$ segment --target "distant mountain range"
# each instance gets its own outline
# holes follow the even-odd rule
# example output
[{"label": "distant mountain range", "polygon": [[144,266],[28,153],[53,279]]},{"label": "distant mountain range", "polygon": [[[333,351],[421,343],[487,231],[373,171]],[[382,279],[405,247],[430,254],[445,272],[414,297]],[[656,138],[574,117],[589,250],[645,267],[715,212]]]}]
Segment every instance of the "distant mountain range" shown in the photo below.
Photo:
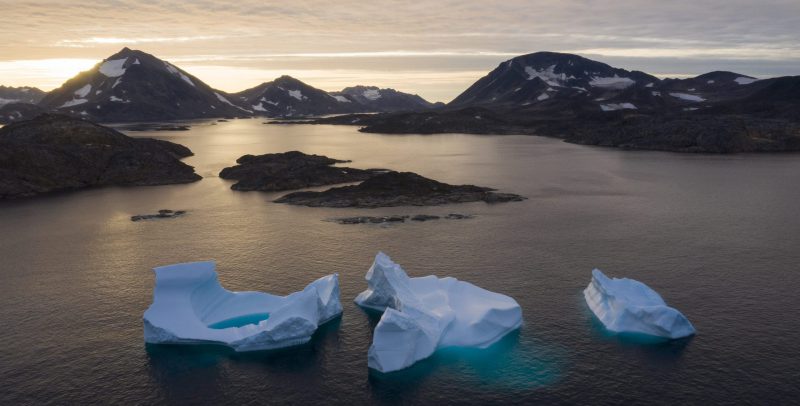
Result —
[{"label": "distant mountain range", "polygon": [[417,96],[388,89],[359,86],[332,93],[317,89],[289,76],[285,76],[238,93],[230,94],[212,88],[196,77],[168,62],[141,51],[125,48],[86,71],[82,72],[51,92],[46,93],[34,88],[12,88],[0,87],[0,123],[19,121],[48,111],[77,116],[100,122],[156,121],[205,118],[262,116],[275,117],[300,117],[363,112],[388,112],[427,109],[437,106]]},{"label": "distant mountain range", "polygon": [[732,72],[716,71],[685,79],[661,79],[643,72],[620,69],[576,55],[550,52],[539,52],[514,58],[502,63],[447,104],[429,102],[418,96],[389,89],[365,86],[348,87],[338,92],[325,92],[286,75],[238,93],[230,94],[214,89],[176,66],[143,52],[126,48],[46,94],[34,88],[0,88],[0,123],[18,121],[46,112],[68,114],[102,122],[156,121],[182,119],[257,116],[291,118],[337,115],[333,117],[306,120],[315,123],[358,125],[366,132],[401,133],[434,133],[457,132],[488,134],[533,134],[562,138],[570,142],[627,148],[701,152],[776,151],[800,150],[800,76],[759,79]]},{"label": "distant mountain range", "polygon": [[800,75],[759,80],[739,73],[717,71],[686,79],[661,79],[643,72],[620,69],[576,55],[550,52],[539,52],[517,57],[504,62],[476,82],[443,108],[438,110],[371,115],[352,115],[315,120],[315,123],[358,125],[366,132],[393,133],[440,133],[459,132],[489,134],[529,134],[553,136],[577,143],[628,148],[696,152],[781,151],[800,150]]},{"label": "distant mountain range", "polygon": [[46,92],[34,87],[12,87],[0,86],[0,106],[12,103],[27,103],[36,104],[45,96]]}]

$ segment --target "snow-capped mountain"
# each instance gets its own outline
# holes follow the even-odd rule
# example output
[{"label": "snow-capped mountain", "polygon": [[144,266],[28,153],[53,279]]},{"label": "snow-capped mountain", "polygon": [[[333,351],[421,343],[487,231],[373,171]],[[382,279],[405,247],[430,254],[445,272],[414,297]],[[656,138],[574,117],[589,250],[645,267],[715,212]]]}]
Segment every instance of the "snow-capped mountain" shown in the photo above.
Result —
[{"label": "snow-capped mountain", "polygon": [[75,114],[100,121],[136,121],[181,119],[246,115],[251,113],[232,103],[224,93],[213,89],[194,76],[169,63],[144,52],[125,48],[87,71],[81,73],[45,96],[40,103],[42,107],[60,112]]},{"label": "snow-capped mountain", "polygon": [[569,98],[578,97],[579,99],[610,100],[632,88],[651,85],[659,82],[658,78],[639,71],[628,71],[575,55],[550,52],[539,52],[517,57],[502,63],[486,76],[479,80],[448,104],[448,107],[517,105],[522,106],[543,103],[555,98]]},{"label": "snow-capped mountain", "polygon": [[0,106],[11,103],[25,103],[36,104],[45,96],[46,92],[34,87],[12,87],[0,86]]},{"label": "snow-capped mountain", "polygon": [[423,110],[437,107],[437,105],[429,102],[418,95],[405,93],[389,88],[380,88],[373,86],[356,86],[344,88],[342,91],[330,93],[340,101],[354,102],[361,105],[364,112],[387,112],[408,111]]},{"label": "snow-capped mountain", "polygon": [[349,113],[361,111],[358,104],[341,97],[336,97],[323,90],[315,88],[301,81],[289,76],[282,76],[272,81],[264,83],[258,86],[231,95],[231,99],[243,108],[250,110],[257,115],[281,117],[314,116],[332,114]]},{"label": "snow-capped mountain", "polygon": [[645,73],[617,68],[576,55],[550,52],[539,52],[517,57],[504,62],[448,104],[448,108],[483,107],[506,110],[517,109],[528,111],[551,112],[562,116],[572,114],[621,111],[636,113],[648,113],[670,111],[695,111],[744,100],[768,85],[774,79],[762,80],[732,72],[716,71],[685,79],[661,79]]}]

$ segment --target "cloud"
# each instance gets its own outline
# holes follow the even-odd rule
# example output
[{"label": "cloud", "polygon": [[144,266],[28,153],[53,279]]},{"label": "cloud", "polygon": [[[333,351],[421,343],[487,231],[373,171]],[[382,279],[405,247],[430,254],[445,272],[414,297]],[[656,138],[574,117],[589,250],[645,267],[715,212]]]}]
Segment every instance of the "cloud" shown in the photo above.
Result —
[{"label": "cloud", "polygon": [[[141,1],[129,0],[0,0],[4,23],[0,27],[0,60],[27,60],[39,58],[81,58],[102,59],[124,46],[133,46],[174,61],[237,68],[269,70],[310,69],[311,60],[318,68],[341,69],[345,63],[350,71],[377,72],[409,72],[411,63],[423,64],[426,71],[448,72],[487,71],[511,56],[543,50],[571,51],[625,64],[620,66],[689,75],[707,70],[746,67],[752,75],[797,74],[800,55],[800,1],[794,0],[669,0],[507,0],[500,2],[469,0],[438,0],[406,2],[383,0],[339,0],[335,3],[318,0],[296,0],[289,2],[198,0],[187,2],[160,0]],[[421,84],[414,90],[426,95],[426,85]],[[450,98],[464,89],[452,88]],[[362,82],[378,79],[365,76]]]},{"label": "cloud", "polygon": [[228,36],[185,36],[183,37],[129,37],[125,38],[115,37],[93,37],[77,39],[65,39],[59,40],[54,44],[55,46],[78,47],[87,47],[99,44],[112,44],[133,45],[142,44],[165,43],[179,43],[217,39],[231,38]]}]

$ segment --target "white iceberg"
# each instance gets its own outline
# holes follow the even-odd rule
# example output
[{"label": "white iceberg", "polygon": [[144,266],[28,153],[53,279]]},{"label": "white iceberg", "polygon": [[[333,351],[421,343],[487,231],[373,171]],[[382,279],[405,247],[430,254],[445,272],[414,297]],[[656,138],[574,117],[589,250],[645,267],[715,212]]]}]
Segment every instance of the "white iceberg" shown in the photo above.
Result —
[{"label": "white iceberg", "polygon": [[384,253],[379,251],[372,266],[367,273],[368,289],[357,296],[354,302],[363,307],[384,312],[374,332],[373,341],[368,354],[368,366],[382,372],[389,372],[403,369],[433,354],[436,349],[451,346],[485,348],[496,342],[508,333],[520,327],[522,322],[522,312],[517,302],[510,297],[489,291],[451,277],[440,278],[433,276],[411,278]]},{"label": "white iceberg", "polygon": [[609,278],[598,269],[593,269],[592,274],[592,280],[584,292],[585,300],[592,311],[608,330],[617,333],[630,333],[641,334],[671,339],[683,338],[695,334],[695,329],[686,317],[674,308],[668,306],[659,294],[641,282],[626,278]]},{"label": "white iceberg", "polygon": [[280,296],[259,292],[232,292],[225,289],[218,282],[214,261],[206,261],[162,266],[154,269],[156,276],[153,302],[144,314],[144,338],[147,343],[162,344],[222,344],[241,352],[280,348],[307,343],[318,326],[340,315],[342,311],[337,274],[325,276],[309,284],[304,290],[285,296]]}]

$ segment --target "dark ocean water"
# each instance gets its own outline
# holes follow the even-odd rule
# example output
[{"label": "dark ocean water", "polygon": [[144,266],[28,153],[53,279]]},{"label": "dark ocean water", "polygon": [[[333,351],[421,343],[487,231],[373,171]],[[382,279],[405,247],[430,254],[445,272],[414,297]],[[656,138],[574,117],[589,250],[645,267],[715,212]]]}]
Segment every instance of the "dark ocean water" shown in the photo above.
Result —
[{"label": "dark ocean water", "polygon": [[[262,125],[258,119],[215,124],[202,123],[182,133],[134,133],[168,139],[189,146],[197,155],[187,160],[206,178],[191,185],[102,189],[0,204],[0,404],[174,404],[207,403],[364,404],[368,403],[485,404],[573,403],[580,404],[797,404],[800,379],[800,155],[750,155],[716,156],[624,151],[572,145],[540,137],[447,135],[401,136],[363,134],[350,127]],[[216,347],[147,346],[143,343],[141,315],[151,302],[154,266],[215,258],[223,285],[230,290],[261,290],[285,295],[328,273],[340,273],[344,316],[320,329],[310,344],[289,350],[243,354]],[[386,252],[412,276],[452,276],[514,297],[523,308],[524,326],[487,350],[447,349],[405,371],[383,375],[368,371],[366,354],[378,316],[361,311],[351,300],[366,287],[364,275],[378,249]],[[235,192],[216,173],[242,155],[294,150],[353,160],[353,167],[409,170],[447,183],[474,183],[524,195],[530,200],[493,206],[480,203],[427,208],[399,208],[366,210],[292,207],[269,202],[281,194]],[[668,343],[641,343],[607,334],[593,317],[581,297],[593,267],[646,282],[688,317],[699,332],[693,339]],[[322,220],[337,216],[399,214],[446,214],[452,212],[471,214],[476,218],[392,225],[340,225]],[[128,217],[165,208],[190,210],[184,218],[131,223]]]}]

